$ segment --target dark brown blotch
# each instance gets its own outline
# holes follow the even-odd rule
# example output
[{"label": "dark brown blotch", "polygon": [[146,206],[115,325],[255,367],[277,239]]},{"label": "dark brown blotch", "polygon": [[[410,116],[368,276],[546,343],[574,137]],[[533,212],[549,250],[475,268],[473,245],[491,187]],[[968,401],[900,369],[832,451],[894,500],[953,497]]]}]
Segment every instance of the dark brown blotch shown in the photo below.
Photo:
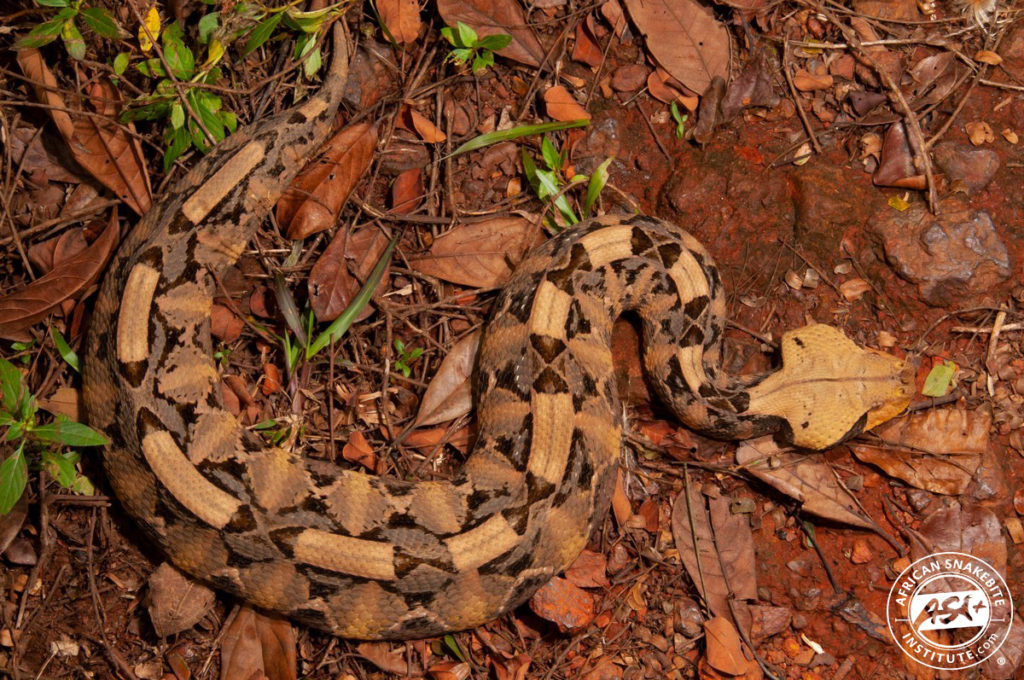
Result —
[{"label": "dark brown blotch", "polygon": [[537,334],[531,334],[530,341],[533,348],[544,361],[549,364],[557,358],[566,348],[565,343],[560,339],[549,336]]},{"label": "dark brown blotch", "polygon": [[533,382],[533,390],[540,394],[561,394],[568,393],[569,389],[565,379],[550,367],[546,367]]}]

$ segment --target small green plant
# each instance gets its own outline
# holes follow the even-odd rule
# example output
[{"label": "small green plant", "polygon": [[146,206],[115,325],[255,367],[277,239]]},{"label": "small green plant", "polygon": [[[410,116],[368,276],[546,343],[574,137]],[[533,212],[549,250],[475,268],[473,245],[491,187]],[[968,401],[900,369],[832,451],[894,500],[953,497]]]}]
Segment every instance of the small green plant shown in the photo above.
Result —
[{"label": "small green plant", "polygon": [[441,29],[442,36],[448,41],[452,48],[446,59],[461,65],[472,62],[472,71],[476,73],[494,65],[494,51],[507,47],[512,42],[512,36],[505,34],[495,34],[479,38],[476,32],[460,20],[455,28],[447,26]]},{"label": "small green plant", "polygon": [[78,20],[101,37],[115,39],[120,36],[121,31],[115,19],[106,9],[97,7],[82,8],[82,0],[35,0],[40,7],[58,8],[56,15],[34,27],[28,34],[17,41],[14,45],[16,49],[38,48],[50,43],[60,37],[69,55],[76,60],[85,58],[85,42],[77,23]]},{"label": "small green plant", "polygon": [[[609,158],[602,162],[590,177],[580,174],[574,174],[566,183],[562,169],[566,166],[566,154],[558,150],[546,135],[542,138],[541,155],[547,169],[538,167],[525,148],[521,149],[524,171],[531,186],[540,200],[545,202],[551,200],[561,215],[563,222],[570,225],[577,224],[580,220],[570,203],[567,193],[573,186],[588,183],[583,209],[583,219],[588,218],[596,201],[608,180],[608,168],[613,159]],[[554,222],[549,222],[549,226],[555,227]]]},{"label": "small green plant", "polygon": [[6,457],[0,465],[0,514],[7,514],[22,496],[27,485],[29,457],[36,461],[64,487],[83,494],[91,495],[94,491],[91,482],[76,469],[81,455],[76,451],[61,451],[63,447],[103,446],[109,442],[103,435],[83,424],[75,422],[62,415],[52,423],[38,424],[37,413],[38,407],[35,399],[28,389],[21,372],[15,365],[4,359],[0,360],[0,428],[7,428],[3,441],[14,447],[14,452]]},{"label": "small green plant", "polygon": [[682,140],[685,134],[685,125],[688,119],[688,114],[681,113],[676,102],[674,100],[670,105],[670,111],[673,119],[676,123],[676,125],[674,133],[676,138]]},{"label": "small green plant", "polygon": [[403,376],[408,377],[411,375],[411,364],[415,362],[423,353],[423,348],[413,348],[407,349],[403,342],[395,338],[394,343],[395,350],[399,353],[394,363],[395,369],[402,373]]}]

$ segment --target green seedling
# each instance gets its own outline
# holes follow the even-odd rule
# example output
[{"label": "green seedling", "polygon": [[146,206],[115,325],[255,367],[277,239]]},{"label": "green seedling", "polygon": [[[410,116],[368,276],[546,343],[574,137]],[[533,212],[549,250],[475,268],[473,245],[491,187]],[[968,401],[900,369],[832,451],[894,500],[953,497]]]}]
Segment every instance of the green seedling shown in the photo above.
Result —
[{"label": "green seedling", "polygon": [[[532,188],[540,200],[546,202],[551,201],[560,214],[563,222],[569,225],[577,224],[580,220],[569,201],[568,192],[575,186],[587,183],[587,187],[582,215],[585,220],[591,216],[593,207],[608,181],[608,168],[613,158],[606,159],[589,178],[585,175],[577,174],[565,181],[563,172],[566,162],[566,154],[556,148],[546,135],[542,139],[541,156],[546,168],[539,167],[524,147],[521,154],[525,174]],[[549,228],[558,229],[553,220],[549,220]]]},{"label": "green seedling", "polygon": [[411,348],[407,349],[401,340],[395,338],[394,343],[395,350],[399,353],[394,363],[395,369],[402,373],[402,375],[408,378],[411,374],[411,364],[415,362],[423,353],[423,348]]},{"label": "green seedling", "polygon": [[79,21],[102,38],[117,39],[121,34],[121,30],[115,19],[106,9],[97,7],[82,7],[82,0],[35,0],[39,6],[58,9],[54,16],[33,27],[29,33],[15,42],[14,47],[18,49],[39,48],[54,41],[59,37],[62,41],[69,55],[76,60],[82,60],[85,56],[85,40],[78,25]]},{"label": "green seedling", "polygon": [[476,32],[469,26],[459,20],[456,27],[447,26],[441,29],[441,34],[452,47],[450,52],[446,59],[462,65],[472,62],[472,71],[476,73],[485,70],[494,65],[494,56],[493,52],[507,47],[512,42],[512,36],[505,34],[495,34],[479,38]]},{"label": "green seedling", "polygon": [[675,131],[674,133],[676,138],[682,140],[685,134],[685,125],[688,119],[688,114],[681,113],[676,102],[674,100],[670,105],[670,110],[672,117],[676,124]]}]

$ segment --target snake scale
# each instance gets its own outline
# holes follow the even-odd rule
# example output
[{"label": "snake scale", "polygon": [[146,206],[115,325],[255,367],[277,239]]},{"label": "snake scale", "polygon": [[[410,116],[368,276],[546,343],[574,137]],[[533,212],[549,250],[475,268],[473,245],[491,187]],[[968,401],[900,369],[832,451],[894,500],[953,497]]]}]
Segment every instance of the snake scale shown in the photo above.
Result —
[{"label": "snake scale", "polygon": [[[337,55],[320,91],[296,107],[235,133],[204,158],[145,216],[121,246],[99,292],[87,345],[84,397],[90,420],[111,438],[104,459],[111,485],[124,507],[179,568],[255,605],[337,635],[367,639],[413,638],[476,626],[516,606],[575,559],[608,507],[621,445],[620,409],[613,384],[610,344],[611,323],[625,310],[634,310],[644,325],[645,365],[655,389],[685,424],[704,433],[732,439],[775,434],[807,448],[824,448],[894,415],[904,407],[909,394],[901,363],[888,355],[862,350],[831,326],[813,325],[783,338],[783,369],[763,376],[735,380],[718,370],[725,312],[722,284],[709,254],[691,235],[666,222],[642,216],[598,218],[555,236],[525,257],[497,299],[481,345],[474,381],[480,434],[463,468],[448,481],[405,481],[346,470],[269,445],[242,426],[221,404],[218,372],[211,356],[209,317],[215,289],[212,275],[237,260],[252,233],[329,132],[345,83]],[[846,363],[858,352],[866,358],[854,384],[839,383],[825,355],[838,350]],[[335,30],[336,56],[345,39]]]}]

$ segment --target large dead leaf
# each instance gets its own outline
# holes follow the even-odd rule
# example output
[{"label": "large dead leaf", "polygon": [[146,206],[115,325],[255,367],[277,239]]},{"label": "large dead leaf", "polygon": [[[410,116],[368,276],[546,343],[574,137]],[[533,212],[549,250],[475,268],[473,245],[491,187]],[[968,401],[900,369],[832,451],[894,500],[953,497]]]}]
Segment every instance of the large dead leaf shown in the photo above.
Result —
[{"label": "large dead leaf", "polygon": [[419,11],[419,0],[378,0],[376,6],[382,20],[396,42],[404,44],[413,42],[417,39],[422,23]]},{"label": "large dead leaf", "polygon": [[64,301],[72,298],[96,281],[104,268],[119,240],[119,228],[116,208],[112,213],[108,226],[87,249],[65,260],[53,271],[20,289],[0,299],[0,336],[7,336],[28,327],[45,316]]},{"label": "large dead leaf", "polygon": [[717,616],[705,622],[706,651],[708,663],[716,670],[730,676],[741,676],[747,671],[748,663],[742,651],[742,646],[738,632],[729,620],[721,616]]},{"label": "large dead leaf", "polygon": [[437,9],[446,24],[455,27],[460,20],[475,30],[480,38],[496,34],[508,34],[513,38],[510,44],[495,54],[535,67],[539,66],[545,58],[545,50],[528,26],[519,2],[515,0],[438,0]]},{"label": "large dead leaf", "polygon": [[871,432],[881,440],[882,445],[860,444],[851,447],[858,459],[878,466],[891,476],[899,478],[916,487],[943,494],[957,495],[965,491],[982,460],[982,455],[987,451],[992,420],[991,414],[984,410],[967,410],[957,407],[951,407],[910,414],[881,425]]},{"label": "large dead leaf", "polygon": [[481,333],[476,331],[457,342],[445,357],[423,396],[414,426],[426,426],[448,421],[468,414],[472,406],[472,393],[470,380],[479,346]]},{"label": "large dead leaf", "polygon": [[923,519],[918,531],[923,542],[915,541],[911,543],[912,558],[916,560],[935,552],[956,552],[970,554],[987,562],[1002,574],[1006,574],[1008,552],[999,517],[989,509],[974,505],[962,505],[955,502],[949,506],[940,508]]},{"label": "large dead leaf", "polygon": [[769,437],[747,441],[741,444],[736,453],[737,462],[752,474],[787,495],[802,503],[802,510],[818,516],[879,532],[883,531],[872,520],[861,511],[852,494],[838,483],[832,470],[823,460],[821,454],[808,455],[782,451]]},{"label": "large dead leaf", "polygon": [[[37,49],[18,50],[17,57],[22,70],[33,85],[38,100],[54,107],[50,109],[51,116],[77,162],[94,177],[108,188],[140,216],[151,207],[151,193],[143,155],[138,139],[116,123],[120,100],[117,89],[106,79],[92,80],[88,92],[89,102],[97,115],[69,114],[66,109],[82,108],[81,103],[69,106],[58,91],[56,79],[47,66]],[[134,129],[130,124],[127,129],[133,133]]]},{"label": "large dead leaf", "polygon": [[544,92],[544,99],[548,116],[557,121],[589,120],[590,116],[587,112],[563,86],[555,85]]},{"label": "large dead leaf", "polygon": [[556,624],[562,632],[566,632],[579,630],[588,625],[594,616],[595,599],[592,595],[561,576],[557,576],[546,583],[530,598],[530,608],[539,616]]},{"label": "large dead leaf", "polygon": [[153,627],[159,637],[167,637],[188,629],[200,621],[212,606],[215,598],[214,592],[205,586],[184,576],[175,568],[165,561],[149,577],[149,604],[148,609]]},{"label": "large dead leaf", "polygon": [[746,514],[731,514],[729,498],[723,497],[705,500],[704,496],[691,484],[687,491],[681,493],[675,498],[672,516],[672,532],[679,555],[691,579],[714,615],[733,621],[734,604],[746,600],[757,600],[757,593],[753,539]]},{"label": "large dead leaf", "polygon": [[[374,227],[364,227],[351,232],[344,230],[339,231],[312,268],[308,280],[310,302],[318,321],[329,321],[338,317],[348,306],[359,291],[389,243],[387,235]],[[373,314],[375,309],[368,304],[355,319],[362,320]],[[390,267],[389,261],[376,291],[381,290],[388,280]]]},{"label": "large dead leaf", "polygon": [[418,272],[470,287],[493,288],[503,283],[527,250],[543,240],[543,235],[538,225],[519,217],[503,217],[470,224],[462,224],[440,236],[433,242],[427,255],[409,259],[409,266]]},{"label": "large dead leaf", "polygon": [[423,671],[419,664],[407,657],[402,648],[394,648],[392,642],[363,642],[356,645],[356,649],[359,654],[385,672],[393,673],[403,677],[417,677],[423,675]]},{"label": "large dead leaf", "polygon": [[283,618],[266,616],[247,606],[240,606],[225,630],[221,642],[221,680],[263,678],[274,680],[295,680],[297,676],[297,654],[295,633],[290,623]]},{"label": "large dead leaf", "polygon": [[277,204],[276,217],[279,225],[291,239],[300,239],[332,227],[345,202],[372,161],[377,142],[377,130],[374,124],[364,122],[347,126],[335,134],[325,146],[320,158],[305,168],[293,182]]},{"label": "large dead leaf", "polygon": [[647,49],[662,67],[685,86],[697,92],[703,92],[716,75],[728,79],[729,53],[729,38],[727,29],[715,19],[711,11],[694,0],[626,0],[625,5],[634,23],[645,36]]}]

